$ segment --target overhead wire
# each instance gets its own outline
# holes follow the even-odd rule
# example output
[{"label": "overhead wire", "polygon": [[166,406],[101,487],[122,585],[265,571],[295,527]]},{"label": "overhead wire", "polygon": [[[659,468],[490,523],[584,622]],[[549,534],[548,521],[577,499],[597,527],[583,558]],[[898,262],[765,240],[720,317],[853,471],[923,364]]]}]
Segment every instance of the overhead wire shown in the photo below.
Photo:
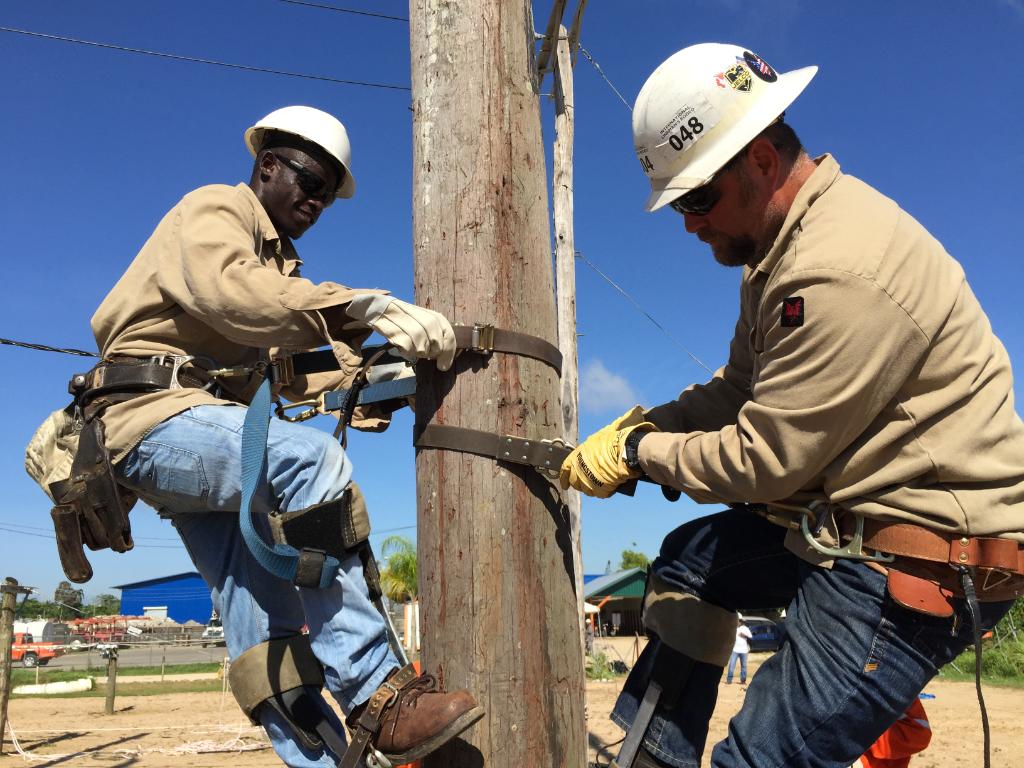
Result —
[{"label": "overhead wire", "polygon": [[654,325],[696,363],[713,375],[713,369],[705,363],[687,348],[656,319],[644,309],[642,305],[591,261],[581,251],[576,251],[575,255],[620,293]]},{"label": "overhead wire", "polygon": [[337,12],[364,16],[396,21],[409,22],[409,18],[388,15],[360,10],[340,7],[326,4],[311,2],[307,0],[278,0],[281,2],[301,6],[305,6]]},{"label": "overhead wire", "polygon": [[18,341],[4,338],[0,338],[0,345],[4,345],[13,346],[41,351],[47,351],[87,357],[99,357],[99,353],[70,348],[62,348],[39,344]]},{"label": "overhead wire", "polygon": [[75,38],[4,26],[0,26],[0,31],[52,40],[139,54],[181,61],[185,61],[248,71],[341,84],[411,92],[411,86],[336,78],[328,76],[294,72],[188,56]]},{"label": "overhead wire", "polygon": [[[0,531],[8,533],[17,534],[41,538],[56,539],[55,533],[46,533],[44,529],[4,522],[0,522]],[[159,537],[134,537],[138,541],[165,541],[178,543],[165,545],[155,544],[135,544],[136,548],[182,549],[184,545],[178,540],[173,538]],[[416,528],[416,525],[407,525],[370,532],[370,536],[377,536]],[[19,528],[25,528],[30,530],[19,530]]]},{"label": "overhead wire", "polygon": [[595,69],[630,112],[632,112],[632,106],[626,100],[604,72],[598,63],[584,47],[580,43],[579,50],[591,63]]}]

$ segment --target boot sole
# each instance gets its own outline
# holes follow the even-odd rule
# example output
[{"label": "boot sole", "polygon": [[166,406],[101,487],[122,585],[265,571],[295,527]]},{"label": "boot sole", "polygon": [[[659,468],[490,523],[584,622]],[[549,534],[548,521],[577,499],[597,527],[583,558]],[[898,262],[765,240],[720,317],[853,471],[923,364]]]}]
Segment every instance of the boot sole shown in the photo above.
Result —
[{"label": "boot sole", "polygon": [[485,712],[482,706],[477,706],[464,713],[454,720],[444,729],[422,743],[403,753],[383,753],[392,764],[399,765],[421,759],[433,752],[459,734],[466,730],[484,716]]}]

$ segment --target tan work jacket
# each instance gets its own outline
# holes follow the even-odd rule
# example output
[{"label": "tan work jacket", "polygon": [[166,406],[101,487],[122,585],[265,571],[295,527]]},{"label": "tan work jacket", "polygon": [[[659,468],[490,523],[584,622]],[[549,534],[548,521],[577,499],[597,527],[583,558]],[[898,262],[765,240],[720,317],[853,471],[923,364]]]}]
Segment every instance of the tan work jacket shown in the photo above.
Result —
[{"label": "tan work jacket", "polygon": [[[206,368],[253,364],[271,349],[308,350],[330,343],[342,370],[300,377],[284,394],[292,399],[350,382],[360,362],[359,345],[369,332],[342,332],[340,328],[329,328],[320,310],[349,302],[356,293],[383,291],[351,289],[332,282],[316,284],[299,276],[300,261],[289,239],[279,236],[255,194],[246,184],[205,186],[190,193],[168,212],[116,285],[103,301],[90,322],[99,348],[105,358],[121,355],[145,358],[162,355],[192,355]],[[228,402],[200,389],[171,389],[142,396],[108,408],[103,415],[107,444],[115,462],[123,458],[153,426],[193,406]],[[251,383],[244,379],[226,379],[240,399],[251,397]]]},{"label": "tan work jacket", "polygon": [[652,409],[648,416],[663,432],[649,434],[640,444],[640,465],[655,480],[681,489],[697,501],[766,503],[783,517],[817,499],[874,518],[914,523],[947,532],[980,536],[1005,535],[1024,542],[1024,426],[1014,409],[1011,362],[966,281],[962,268],[922,226],[890,200],[855,178],[842,174],[835,160],[826,154],[798,194],[771,249],[755,268],[744,268],[739,315],[728,362],[708,383],[685,390],[677,400]]}]

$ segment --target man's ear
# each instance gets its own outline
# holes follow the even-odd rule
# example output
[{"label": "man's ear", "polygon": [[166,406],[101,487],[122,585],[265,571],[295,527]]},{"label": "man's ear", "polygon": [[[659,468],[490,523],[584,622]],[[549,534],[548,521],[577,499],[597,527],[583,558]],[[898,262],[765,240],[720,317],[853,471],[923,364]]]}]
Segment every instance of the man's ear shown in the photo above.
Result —
[{"label": "man's ear", "polygon": [[767,138],[761,137],[753,141],[748,150],[748,154],[753,166],[751,170],[756,180],[773,188],[779,185],[783,179],[782,159],[774,145]]},{"label": "man's ear", "polygon": [[257,160],[257,164],[261,180],[268,181],[274,174],[278,165],[276,158],[270,150],[266,150],[259,153]]}]

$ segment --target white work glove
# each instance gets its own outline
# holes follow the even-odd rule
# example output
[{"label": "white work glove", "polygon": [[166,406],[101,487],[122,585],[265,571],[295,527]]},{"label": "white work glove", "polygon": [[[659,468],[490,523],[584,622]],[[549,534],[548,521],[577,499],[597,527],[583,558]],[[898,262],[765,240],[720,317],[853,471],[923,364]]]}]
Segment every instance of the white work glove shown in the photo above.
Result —
[{"label": "white work glove", "polygon": [[345,307],[346,314],[357,322],[348,324],[344,328],[369,327],[381,334],[405,356],[409,358],[434,359],[439,370],[446,371],[452,366],[456,350],[455,334],[449,321],[440,313],[382,294],[359,294]]}]

